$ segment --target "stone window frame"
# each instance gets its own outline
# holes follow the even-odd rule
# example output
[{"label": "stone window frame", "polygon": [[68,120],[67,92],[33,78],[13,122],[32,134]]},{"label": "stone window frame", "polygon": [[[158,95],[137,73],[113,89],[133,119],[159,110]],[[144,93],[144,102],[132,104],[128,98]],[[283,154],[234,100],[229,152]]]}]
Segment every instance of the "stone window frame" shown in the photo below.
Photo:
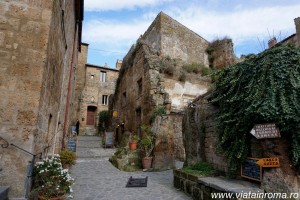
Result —
[{"label": "stone window frame", "polygon": [[102,95],[102,105],[108,105],[108,95]]},{"label": "stone window frame", "polygon": [[106,78],[107,80],[107,72],[106,71],[102,71],[101,69],[100,74],[100,82],[107,82]]}]

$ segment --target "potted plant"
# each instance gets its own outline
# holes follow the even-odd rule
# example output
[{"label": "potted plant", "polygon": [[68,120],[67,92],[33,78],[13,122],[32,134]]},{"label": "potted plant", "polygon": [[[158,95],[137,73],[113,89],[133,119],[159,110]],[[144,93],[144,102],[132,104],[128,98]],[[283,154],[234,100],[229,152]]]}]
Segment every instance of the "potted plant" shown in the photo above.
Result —
[{"label": "potted plant", "polygon": [[129,146],[131,151],[132,150],[136,150],[137,148],[137,144],[139,140],[139,136],[137,135],[132,135],[130,139]]},{"label": "potted plant", "polygon": [[59,153],[61,161],[62,167],[66,169],[67,169],[72,165],[74,164],[76,159],[76,155],[75,152],[69,151],[66,149],[63,150]]},{"label": "potted plant", "polygon": [[31,194],[32,199],[46,200],[63,200],[68,192],[72,191],[71,187],[73,180],[70,176],[67,169],[62,169],[61,161],[59,155],[53,155],[55,156],[50,156],[41,162],[37,162],[34,167],[33,172],[33,184]]},{"label": "potted plant", "polygon": [[148,135],[144,135],[142,139],[141,140],[141,147],[143,152],[145,156],[142,159],[142,163],[143,169],[147,169],[151,168],[152,161],[152,157],[151,154],[155,146],[155,140],[154,136]]}]

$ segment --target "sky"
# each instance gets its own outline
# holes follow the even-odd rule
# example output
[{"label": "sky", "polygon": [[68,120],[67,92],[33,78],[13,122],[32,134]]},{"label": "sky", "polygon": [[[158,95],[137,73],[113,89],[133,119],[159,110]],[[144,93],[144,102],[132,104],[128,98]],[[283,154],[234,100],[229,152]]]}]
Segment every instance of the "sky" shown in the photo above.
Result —
[{"label": "sky", "polygon": [[266,49],[268,40],[275,36],[279,42],[280,41],[296,32],[294,22],[294,18],[300,17],[300,0],[84,0],[85,11],[84,16],[82,41],[89,44],[88,55],[88,63],[103,66],[107,63],[109,67],[114,68],[117,59],[122,60],[130,48],[147,29],[158,14],[162,11],[188,28],[195,32],[209,41],[226,37],[232,38],[234,45],[234,51],[237,57],[251,53],[258,53]]}]

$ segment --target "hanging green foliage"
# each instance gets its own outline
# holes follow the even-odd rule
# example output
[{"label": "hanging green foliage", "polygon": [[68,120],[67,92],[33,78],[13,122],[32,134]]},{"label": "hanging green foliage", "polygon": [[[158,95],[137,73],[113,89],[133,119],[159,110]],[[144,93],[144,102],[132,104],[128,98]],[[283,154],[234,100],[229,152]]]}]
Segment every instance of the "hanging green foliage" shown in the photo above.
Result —
[{"label": "hanging green foliage", "polygon": [[103,111],[99,112],[99,119],[98,128],[99,132],[101,132],[105,131],[108,127],[109,126],[109,122],[110,116],[108,111]]},{"label": "hanging green foliage", "polygon": [[280,46],[265,51],[257,55],[251,57],[245,61],[221,70],[216,73],[216,79],[212,98],[212,102],[218,103],[220,107],[218,130],[219,140],[220,146],[228,157],[229,163],[229,171],[234,172],[242,161],[248,156],[249,143],[251,135],[249,133],[255,124],[273,122],[279,127],[282,135],[284,134],[288,139],[290,150],[290,156],[299,173],[300,171],[300,48],[285,46]]}]

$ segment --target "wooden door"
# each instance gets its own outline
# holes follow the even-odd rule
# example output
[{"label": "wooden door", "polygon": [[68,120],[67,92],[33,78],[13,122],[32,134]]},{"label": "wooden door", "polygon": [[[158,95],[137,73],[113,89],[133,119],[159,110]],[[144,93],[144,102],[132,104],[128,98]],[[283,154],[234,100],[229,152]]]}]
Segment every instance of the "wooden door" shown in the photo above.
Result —
[{"label": "wooden door", "polygon": [[86,125],[95,125],[95,119],[96,111],[96,107],[93,107],[89,106],[87,110],[87,116]]}]

